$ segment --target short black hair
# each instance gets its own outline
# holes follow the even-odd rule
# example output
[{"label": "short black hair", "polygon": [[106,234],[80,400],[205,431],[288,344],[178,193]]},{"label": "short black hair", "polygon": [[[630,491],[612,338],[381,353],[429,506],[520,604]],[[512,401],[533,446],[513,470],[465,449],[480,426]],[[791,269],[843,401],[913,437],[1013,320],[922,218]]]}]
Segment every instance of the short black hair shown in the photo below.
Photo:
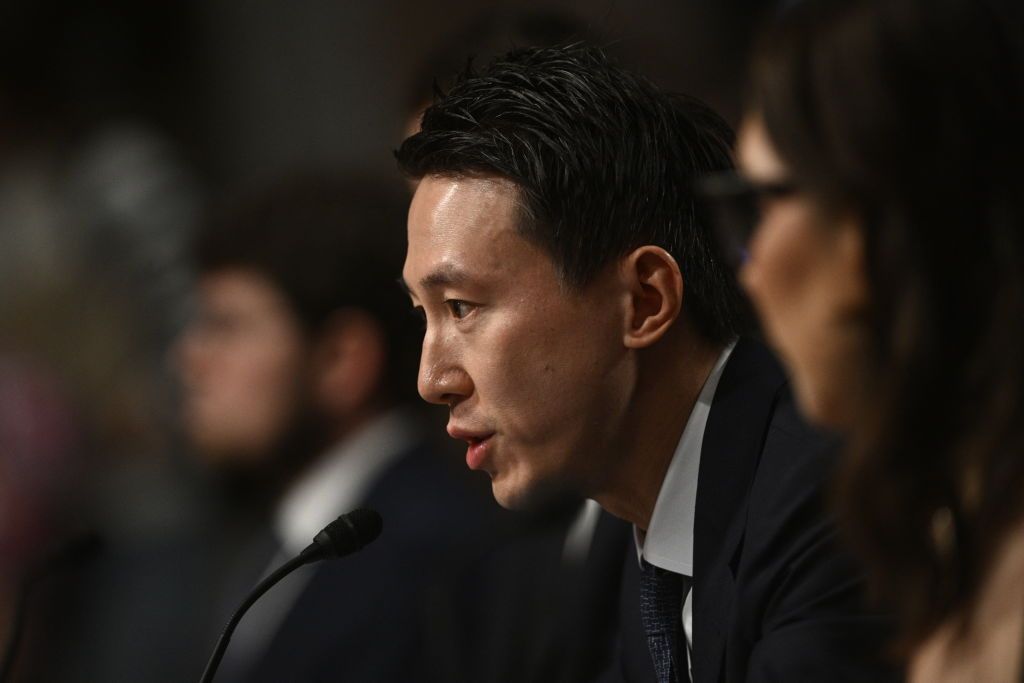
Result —
[{"label": "short black hair", "polygon": [[391,180],[325,171],[311,171],[296,174],[244,194],[215,214],[197,234],[193,247],[193,256],[200,275],[230,268],[250,269],[268,279],[282,293],[307,337],[315,339],[335,312],[348,307],[364,311],[380,324],[388,345],[388,368],[381,388],[393,399],[413,397],[420,339],[417,322],[409,312],[407,299],[396,282],[404,258],[407,193],[396,178]]},{"label": "short black hair", "polygon": [[646,243],[665,248],[679,263],[685,283],[684,311],[699,333],[711,341],[724,344],[746,329],[747,309],[708,226],[696,219],[692,182],[702,174],[731,168],[733,133],[727,123],[703,103],[691,97],[666,93],[644,78],[619,66],[599,48],[577,44],[517,50],[497,59],[478,72],[470,68],[424,112],[421,131],[405,140],[396,154],[401,169],[410,176],[496,176],[512,180],[519,190],[522,209],[521,233],[547,250],[567,283],[581,288],[611,261]]}]

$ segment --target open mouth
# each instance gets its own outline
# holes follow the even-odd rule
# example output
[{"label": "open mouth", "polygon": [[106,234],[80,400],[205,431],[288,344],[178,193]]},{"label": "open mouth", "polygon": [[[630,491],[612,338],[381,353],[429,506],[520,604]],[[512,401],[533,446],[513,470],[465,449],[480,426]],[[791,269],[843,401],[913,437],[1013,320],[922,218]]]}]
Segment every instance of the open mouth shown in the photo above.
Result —
[{"label": "open mouth", "polygon": [[468,445],[466,457],[467,466],[474,470],[483,469],[488,453],[492,435],[476,436],[464,438]]}]

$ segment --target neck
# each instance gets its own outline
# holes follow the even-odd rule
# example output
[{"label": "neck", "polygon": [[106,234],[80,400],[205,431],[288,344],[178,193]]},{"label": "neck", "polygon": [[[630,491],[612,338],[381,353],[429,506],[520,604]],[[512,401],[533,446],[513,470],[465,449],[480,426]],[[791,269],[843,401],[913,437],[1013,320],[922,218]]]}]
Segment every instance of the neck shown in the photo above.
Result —
[{"label": "neck", "polygon": [[722,350],[720,346],[688,339],[665,339],[663,343],[645,351],[639,357],[636,389],[620,440],[614,446],[616,457],[609,459],[614,463],[592,497],[608,512],[634,524],[643,531],[647,529],[665,476],[692,409]]},{"label": "neck", "polygon": [[229,463],[219,474],[220,486],[233,505],[266,513],[276,507],[299,478],[325,456],[332,447],[350,438],[357,432],[382,415],[383,411],[368,407],[342,416],[331,416],[312,410],[302,411],[263,458],[257,458],[255,462]]}]

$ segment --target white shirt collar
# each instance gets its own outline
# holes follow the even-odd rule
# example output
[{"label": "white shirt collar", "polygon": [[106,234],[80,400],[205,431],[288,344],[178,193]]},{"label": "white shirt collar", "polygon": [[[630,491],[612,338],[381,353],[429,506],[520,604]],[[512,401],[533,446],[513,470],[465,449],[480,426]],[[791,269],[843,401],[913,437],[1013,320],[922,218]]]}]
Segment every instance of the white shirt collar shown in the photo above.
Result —
[{"label": "white shirt collar", "polygon": [[657,567],[688,576],[693,576],[693,548],[694,524],[699,467],[704,434],[713,398],[726,363],[734,347],[734,342],[722,352],[704,384],[688,419],[661,486],[646,534],[633,527],[638,557]]},{"label": "white shirt collar", "polygon": [[359,506],[374,483],[393,461],[410,447],[415,439],[415,429],[402,411],[396,410],[375,420],[333,447],[293,484],[283,498],[274,518],[274,527],[285,553],[292,556],[302,551],[322,528],[339,515]]}]

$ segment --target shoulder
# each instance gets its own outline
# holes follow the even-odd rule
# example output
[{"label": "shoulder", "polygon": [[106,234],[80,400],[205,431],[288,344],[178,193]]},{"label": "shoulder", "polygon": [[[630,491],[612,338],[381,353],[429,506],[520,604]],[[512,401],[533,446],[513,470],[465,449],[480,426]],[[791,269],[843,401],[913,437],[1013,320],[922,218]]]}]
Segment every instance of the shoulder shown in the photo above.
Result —
[{"label": "shoulder", "polygon": [[777,557],[785,557],[778,551],[787,546],[796,551],[805,543],[813,543],[833,534],[833,522],[828,503],[829,494],[841,454],[841,441],[836,437],[815,429],[803,419],[794,403],[789,387],[784,385],[779,389],[766,431],[762,449],[749,494],[747,519],[748,545],[762,545]]},{"label": "shoulder", "polygon": [[833,475],[842,451],[842,440],[836,435],[828,433],[809,424],[801,415],[796,405],[789,385],[785,384],[777,391],[767,429],[755,480],[767,480],[797,489],[827,485]]},{"label": "shoulder", "polygon": [[[812,426],[800,414],[784,372],[774,355],[760,342],[741,338],[734,348],[716,391],[705,435],[705,449],[715,462],[707,462],[709,483],[732,487],[746,483],[748,504],[752,508],[786,502],[794,495],[804,495],[820,490],[832,475],[841,447],[839,439]],[[703,461],[701,476],[705,478]]]},{"label": "shoulder", "polygon": [[742,338],[735,346],[727,371],[732,376],[723,376],[722,383],[740,397],[735,399],[743,408],[731,411],[736,417],[746,416],[763,431],[754,471],[752,495],[757,496],[759,487],[769,486],[774,490],[791,488],[800,491],[813,490],[823,485],[832,474],[841,452],[841,442],[839,438],[810,424],[801,413],[785,373],[775,356],[760,342]]},{"label": "shoulder", "polygon": [[[780,370],[775,383],[761,382],[766,389],[755,397],[761,402],[760,441],[742,515],[743,539],[733,560],[736,571],[744,578],[740,592],[764,591],[762,598],[767,599],[778,591],[786,592],[824,589],[825,582],[848,580],[855,571],[839,545],[828,499],[841,452],[841,441],[811,426],[800,414],[789,386]],[[767,377],[773,372],[767,351],[759,350],[761,370],[751,376]],[[757,581],[748,581],[756,573]]]},{"label": "shoulder", "polygon": [[1024,575],[1024,520],[1012,528],[988,575],[982,583],[978,598],[965,630],[956,618],[952,618],[918,648],[911,660],[909,679],[914,683],[922,682],[1022,680],[1021,648],[1024,643],[1024,583],[1019,578]]}]

